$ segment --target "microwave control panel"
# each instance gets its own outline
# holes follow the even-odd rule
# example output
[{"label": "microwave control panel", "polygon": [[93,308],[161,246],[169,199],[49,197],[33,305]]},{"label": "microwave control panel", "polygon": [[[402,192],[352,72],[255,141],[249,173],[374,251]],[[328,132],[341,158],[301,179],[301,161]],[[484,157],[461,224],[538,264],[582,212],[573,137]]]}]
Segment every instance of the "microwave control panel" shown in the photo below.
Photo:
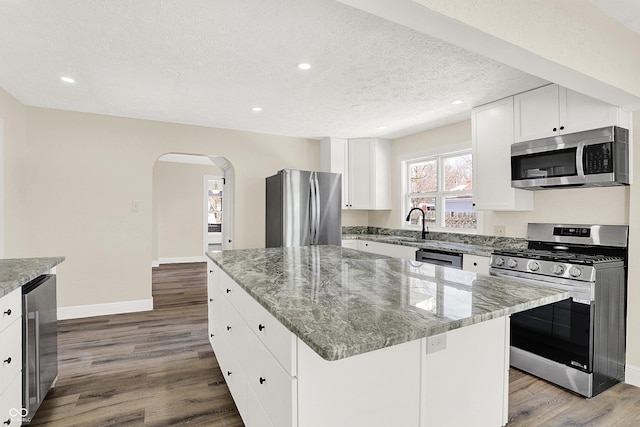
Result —
[{"label": "microwave control panel", "polygon": [[588,145],[584,145],[583,158],[583,166],[585,175],[594,174],[609,173],[613,173],[613,160],[612,143],[610,142],[598,144]]}]

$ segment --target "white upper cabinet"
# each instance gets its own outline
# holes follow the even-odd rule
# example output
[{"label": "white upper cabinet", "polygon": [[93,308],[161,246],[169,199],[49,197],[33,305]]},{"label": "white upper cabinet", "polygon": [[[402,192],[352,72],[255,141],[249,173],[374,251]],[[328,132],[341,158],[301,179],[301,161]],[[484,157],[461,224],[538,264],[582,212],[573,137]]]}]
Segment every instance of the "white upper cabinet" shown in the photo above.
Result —
[{"label": "white upper cabinet", "polygon": [[555,84],[551,84],[531,91],[519,94],[514,96],[514,110],[515,142],[530,140],[615,125],[629,128],[629,112],[614,106]]},{"label": "white upper cabinet", "polygon": [[390,141],[376,138],[349,139],[326,138],[321,141],[321,170],[325,172],[342,173],[342,209],[382,210],[391,209],[390,156]]},{"label": "white upper cabinet", "polygon": [[479,210],[533,210],[533,192],[519,189],[511,188],[511,145],[514,141],[513,96],[472,109],[473,188],[474,196],[474,209]]}]

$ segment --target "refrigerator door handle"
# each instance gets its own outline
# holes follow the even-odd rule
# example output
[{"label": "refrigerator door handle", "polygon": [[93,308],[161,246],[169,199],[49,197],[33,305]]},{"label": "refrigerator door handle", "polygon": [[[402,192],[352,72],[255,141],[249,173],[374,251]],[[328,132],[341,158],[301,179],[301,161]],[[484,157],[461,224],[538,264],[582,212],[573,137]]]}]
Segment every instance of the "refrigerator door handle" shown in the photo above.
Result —
[{"label": "refrigerator door handle", "polygon": [[313,244],[317,245],[319,243],[320,231],[320,186],[318,178],[317,173],[313,174],[314,183],[315,191],[314,189],[315,201],[314,205],[315,209],[315,219],[314,228],[315,230],[314,235]]},{"label": "refrigerator door handle", "polygon": [[315,242],[315,219],[316,215],[315,200],[315,186],[314,173],[312,172],[309,178],[309,242],[312,246]]}]

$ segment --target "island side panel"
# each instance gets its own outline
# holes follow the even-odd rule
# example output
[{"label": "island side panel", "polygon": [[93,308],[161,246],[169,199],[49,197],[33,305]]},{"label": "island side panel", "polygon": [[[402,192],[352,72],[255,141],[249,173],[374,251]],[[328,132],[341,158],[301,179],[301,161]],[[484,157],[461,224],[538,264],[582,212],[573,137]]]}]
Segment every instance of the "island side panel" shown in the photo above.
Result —
[{"label": "island side panel", "polygon": [[419,426],[420,386],[421,340],[416,340],[371,352],[334,361],[328,361],[323,359],[302,341],[298,339],[298,413],[299,427],[354,426],[378,427],[401,426]]},{"label": "island side panel", "polygon": [[423,340],[422,356],[421,427],[434,426],[463,427],[492,427],[505,426],[508,420],[509,330],[509,316],[505,316],[446,332],[446,349],[427,354],[428,339]]}]

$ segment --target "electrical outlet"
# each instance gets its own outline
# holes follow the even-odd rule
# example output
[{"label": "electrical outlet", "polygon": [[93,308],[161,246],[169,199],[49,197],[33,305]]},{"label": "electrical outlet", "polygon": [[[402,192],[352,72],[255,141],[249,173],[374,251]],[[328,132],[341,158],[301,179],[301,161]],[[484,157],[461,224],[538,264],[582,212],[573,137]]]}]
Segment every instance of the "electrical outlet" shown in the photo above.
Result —
[{"label": "electrical outlet", "polygon": [[444,350],[446,349],[446,333],[442,334],[427,337],[427,344],[426,353],[429,354]]},{"label": "electrical outlet", "polygon": [[494,225],[494,235],[497,236],[504,237],[505,235],[505,226],[503,225]]}]

